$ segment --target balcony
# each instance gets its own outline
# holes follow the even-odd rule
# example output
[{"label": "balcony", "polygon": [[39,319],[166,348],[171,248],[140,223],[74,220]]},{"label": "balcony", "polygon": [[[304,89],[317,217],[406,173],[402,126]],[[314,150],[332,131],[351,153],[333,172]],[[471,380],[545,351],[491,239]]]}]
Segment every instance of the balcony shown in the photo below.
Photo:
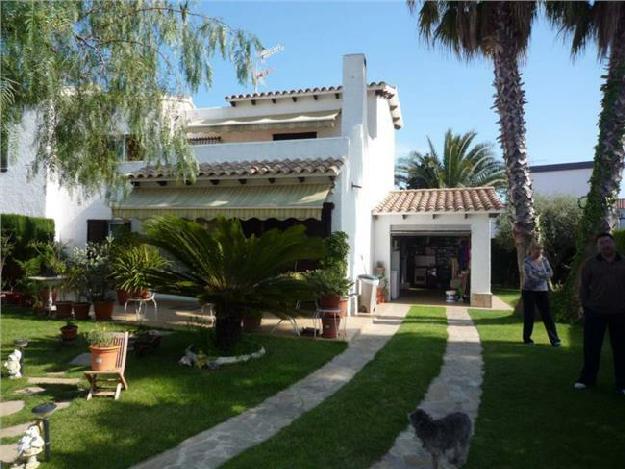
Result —
[{"label": "balcony", "polygon": [[[233,143],[217,144],[193,145],[192,149],[199,163],[235,161],[270,160],[330,158],[347,157],[349,149],[349,139],[345,137],[327,138],[258,142]],[[119,170],[125,173],[136,171],[145,166],[145,161],[122,162]]]}]

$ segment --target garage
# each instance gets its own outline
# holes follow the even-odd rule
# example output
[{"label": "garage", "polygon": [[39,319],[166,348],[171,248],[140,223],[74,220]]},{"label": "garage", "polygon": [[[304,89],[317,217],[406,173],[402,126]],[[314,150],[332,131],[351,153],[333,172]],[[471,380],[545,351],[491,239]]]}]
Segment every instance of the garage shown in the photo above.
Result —
[{"label": "garage", "polygon": [[480,307],[491,307],[491,234],[494,220],[505,208],[493,188],[459,188],[452,189],[399,190],[390,192],[374,211],[374,258],[377,265],[383,266],[388,273],[390,298],[411,297],[413,301],[436,302],[451,300]]}]

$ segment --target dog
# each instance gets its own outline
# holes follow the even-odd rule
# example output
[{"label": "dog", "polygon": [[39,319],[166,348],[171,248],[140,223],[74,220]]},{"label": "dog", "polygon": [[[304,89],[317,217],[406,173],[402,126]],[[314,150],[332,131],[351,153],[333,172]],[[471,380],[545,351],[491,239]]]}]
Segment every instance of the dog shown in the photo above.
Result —
[{"label": "dog", "polygon": [[460,412],[454,412],[441,419],[434,419],[422,409],[418,409],[409,415],[409,420],[417,435],[422,442],[424,447],[431,454],[433,468],[438,469],[440,457],[444,457],[453,466],[460,467],[466,463],[468,452],[468,445],[472,430],[472,423],[467,414]]}]

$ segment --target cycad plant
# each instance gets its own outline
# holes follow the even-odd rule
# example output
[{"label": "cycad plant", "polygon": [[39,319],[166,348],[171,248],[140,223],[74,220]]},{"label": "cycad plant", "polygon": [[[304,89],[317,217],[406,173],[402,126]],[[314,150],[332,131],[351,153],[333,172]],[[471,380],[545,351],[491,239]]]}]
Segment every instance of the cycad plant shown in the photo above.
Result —
[{"label": "cycad plant", "polygon": [[476,132],[472,131],[462,134],[453,134],[450,128],[445,135],[443,154],[439,155],[428,136],[429,151],[425,154],[414,150],[408,157],[401,160],[397,167],[396,182],[408,189],[437,188],[470,187],[492,186],[498,188],[505,186],[505,173],[503,164],[495,158],[490,143],[472,143],[476,136]]},{"label": "cycad plant", "polygon": [[163,258],[155,247],[142,244],[138,244],[124,249],[120,249],[114,256],[112,263],[112,276],[115,281],[117,288],[129,292],[132,296],[139,295],[145,291],[153,287],[149,279],[149,272],[155,270],[160,270],[166,267],[167,261]]},{"label": "cycad plant", "polygon": [[283,231],[270,230],[259,236],[246,237],[238,220],[219,219],[209,231],[199,223],[173,217],[160,217],[146,223],[146,232],[149,242],[170,254],[177,262],[159,271],[151,271],[151,277],[154,282],[167,287],[168,291],[177,294],[197,297],[200,302],[214,303],[216,316],[215,337],[217,346],[222,350],[231,348],[241,338],[241,319],[247,311],[280,310],[300,298],[306,298],[310,296],[309,288],[303,277],[291,274],[297,261],[319,259],[324,252],[322,239],[305,236],[305,226],[297,225]]}]

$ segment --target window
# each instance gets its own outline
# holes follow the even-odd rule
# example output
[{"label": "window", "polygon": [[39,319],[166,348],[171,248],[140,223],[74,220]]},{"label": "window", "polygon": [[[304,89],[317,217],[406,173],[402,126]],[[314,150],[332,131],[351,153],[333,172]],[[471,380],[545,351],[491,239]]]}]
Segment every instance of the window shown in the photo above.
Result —
[{"label": "window", "polygon": [[309,139],[313,139],[317,138],[317,132],[299,132],[295,133],[287,133],[273,134],[273,140],[276,141],[286,140]]},{"label": "window", "polygon": [[87,242],[94,242],[96,243],[103,242],[109,235],[115,238],[131,231],[131,225],[129,221],[113,220],[87,220]]}]

